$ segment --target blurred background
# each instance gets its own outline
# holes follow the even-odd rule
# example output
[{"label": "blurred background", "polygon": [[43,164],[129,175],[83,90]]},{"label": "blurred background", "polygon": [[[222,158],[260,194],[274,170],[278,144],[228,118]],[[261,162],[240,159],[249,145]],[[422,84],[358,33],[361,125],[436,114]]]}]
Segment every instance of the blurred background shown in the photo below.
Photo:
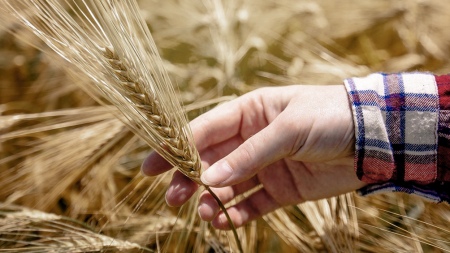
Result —
[{"label": "blurred background", "polygon": [[[195,199],[182,209],[165,206],[164,195],[171,173],[154,178],[144,178],[139,173],[140,163],[151,150],[135,136],[107,109],[98,105],[76,85],[87,80],[82,74],[72,79],[65,72],[66,64],[50,53],[46,45],[12,19],[1,20],[0,41],[0,247],[10,252],[43,252],[58,248],[64,251],[92,251],[235,252],[236,247],[229,233],[215,230],[197,219]],[[140,0],[141,16],[147,21],[165,66],[191,119],[218,104],[260,87],[299,84],[324,85],[342,83],[343,79],[378,72],[425,71],[440,74],[450,73],[450,2],[437,0],[337,0],[200,0]],[[363,198],[352,194],[282,209],[238,231],[248,252],[450,252],[450,232],[446,229],[450,220],[450,210],[447,204],[430,204],[417,197],[401,194],[380,195]]]}]

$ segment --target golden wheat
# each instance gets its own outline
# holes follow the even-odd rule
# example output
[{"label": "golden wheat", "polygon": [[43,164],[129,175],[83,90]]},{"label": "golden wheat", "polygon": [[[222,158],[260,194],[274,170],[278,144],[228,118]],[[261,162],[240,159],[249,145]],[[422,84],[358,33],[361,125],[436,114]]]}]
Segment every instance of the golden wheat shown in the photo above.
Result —
[{"label": "golden wheat", "polygon": [[[138,10],[135,1],[90,1],[86,2],[37,1],[23,2],[3,1],[3,13],[13,15],[42,39],[58,54],[70,63],[71,71],[83,73],[91,78],[92,83],[83,83],[83,89],[87,91],[99,101],[114,104],[125,116],[125,122],[143,139],[174,166],[193,180],[200,183],[200,160],[197,152],[192,143],[192,139],[186,118],[177,99],[173,88],[162,64],[149,32],[142,20],[136,14]],[[67,8],[75,13],[72,17],[66,9]]]},{"label": "golden wheat", "polygon": [[3,252],[47,252],[51,251],[76,252],[89,252],[113,251],[128,252],[141,251],[145,253],[146,249],[134,243],[120,240],[99,234],[66,217],[13,205],[0,203],[0,243]]},{"label": "golden wheat", "polygon": [[158,95],[146,93],[146,89],[142,79],[140,80],[132,75],[125,63],[115,54],[113,49],[107,47],[103,49],[103,54],[107,59],[120,83],[123,94],[134,104],[141,114],[145,116],[152,129],[155,129],[163,141],[159,143],[160,148],[165,150],[170,154],[164,157],[173,165],[177,166],[180,171],[197,183],[201,184],[200,177],[201,166],[198,155],[190,142],[174,122],[173,114],[168,116],[167,111],[162,109],[163,105],[158,101]]},{"label": "golden wheat", "polygon": [[[186,116],[182,110],[147,27],[138,14],[137,4],[134,0],[120,1],[116,0],[94,1],[49,1],[18,2],[4,1],[3,14],[12,13],[22,24],[29,28],[50,47],[74,67],[91,78],[92,83],[84,83],[81,87],[101,103],[110,103],[116,106],[125,118],[124,122],[137,134],[174,166],[193,181],[200,184],[201,165],[198,152],[194,146]],[[243,251],[236,231],[224,206],[210,188],[205,186],[217,201],[226,215],[234,234],[239,250]],[[65,8],[74,12],[74,18]]]}]

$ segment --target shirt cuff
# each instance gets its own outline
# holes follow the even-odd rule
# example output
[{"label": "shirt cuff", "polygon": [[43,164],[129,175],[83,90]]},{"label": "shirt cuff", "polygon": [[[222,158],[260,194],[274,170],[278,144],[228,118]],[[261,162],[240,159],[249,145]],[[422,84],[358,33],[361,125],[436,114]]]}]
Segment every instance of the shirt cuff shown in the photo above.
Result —
[{"label": "shirt cuff", "polygon": [[[422,186],[435,182],[438,176],[437,163],[437,149],[439,113],[439,96],[435,76],[427,73],[410,73],[388,74],[379,73],[360,78],[351,78],[344,81],[352,106],[355,129],[356,142],[355,147],[355,168],[358,178],[371,185],[359,191],[365,194],[376,192],[399,191],[420,194],[429,192],[427,187],[421,192]],[[434,192],[429,198],[435,201],[439,201]]]}]

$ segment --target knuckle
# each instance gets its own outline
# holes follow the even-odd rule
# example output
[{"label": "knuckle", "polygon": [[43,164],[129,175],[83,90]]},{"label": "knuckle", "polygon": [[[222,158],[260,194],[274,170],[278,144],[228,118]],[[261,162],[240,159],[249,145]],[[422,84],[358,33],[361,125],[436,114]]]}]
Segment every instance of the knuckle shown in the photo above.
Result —
[{"label": "knuckle", "polygon": [[256,156],[256,150],[254,140],[255,139],[251,138],[247,140],[242,147],[240,154],[242,162],[241,160],[241,162],[246,165],[252,165],[254,160]]}]

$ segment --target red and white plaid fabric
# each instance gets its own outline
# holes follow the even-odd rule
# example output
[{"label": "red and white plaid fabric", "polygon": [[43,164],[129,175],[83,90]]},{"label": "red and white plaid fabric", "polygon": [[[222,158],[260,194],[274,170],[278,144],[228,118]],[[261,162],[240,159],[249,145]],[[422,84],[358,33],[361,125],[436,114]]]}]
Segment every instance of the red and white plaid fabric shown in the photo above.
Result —
[{"label": "red and white plaid fabric", "polygon": [[417,194],[437,202],[449,200],[447,183],[450,179],[450,80],[449,76],[439,77],[426,73],[412,73],[384,74],[380,73],[361,78],[353,78],[345,80],[345,85],[347,89],[352,106],[354,118],[356,139],[355,168],[358,178],[371,185],[359,190],[363,195],[377,192],[398,191]]},{"label": "red and white plaid fabric", "polygon": [[445,182],[450,182],[450,75],[445,75],[443,76],[436,76],[436,81],[438,86],[440,111],[439,112],[438,135],[438,181]]}]

